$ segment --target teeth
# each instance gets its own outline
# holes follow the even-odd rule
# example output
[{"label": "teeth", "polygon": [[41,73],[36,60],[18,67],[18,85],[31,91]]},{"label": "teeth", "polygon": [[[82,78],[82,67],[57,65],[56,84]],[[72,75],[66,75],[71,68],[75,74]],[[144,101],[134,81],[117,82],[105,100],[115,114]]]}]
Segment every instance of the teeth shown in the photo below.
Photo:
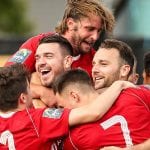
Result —
[{"label": "teeth", "polygon": [[43,74],[42,75],[49,73],[49,71],[45,71],[41,73]]},{"label": "teeth", "polygon": [[49,70],[40,70],[41,74],[44,75],[50,72]]},{"label": "teeth", "polygon": [[44,69],[40,68],[42,69],[39,68],[39,72],[42,72],[40,73],[45,72],[50,70],[48,69]]},{"label": "teeth", "polygon": [[48,70],[42,70],[41,73],[46,72],[48,72]]},{"label": "teeth", "polygon": [[96,77],[95,80],[99,80],[103,78],[101,77]]},{"label": "teeth", "polygon": [[86,40],[86,43],[92,46],[93,46],[93,42],[87,42]]}]

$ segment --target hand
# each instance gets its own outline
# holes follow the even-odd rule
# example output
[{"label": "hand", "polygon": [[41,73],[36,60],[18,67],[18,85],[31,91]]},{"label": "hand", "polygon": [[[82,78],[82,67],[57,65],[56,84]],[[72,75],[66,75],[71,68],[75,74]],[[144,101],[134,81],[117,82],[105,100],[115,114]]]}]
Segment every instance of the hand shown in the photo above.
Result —
[{"label": "hand", "polygon": [[132,88],[136,88],[138,87],[134,84],[128,81],[127,81],[120,80],[116,81],[112,84],[120,86],[122,88],[120,89]]},{"label": "hand", "polygon": [[50,88],[45,87],[41,85],[41,82],[39,77],[37,73],[35,72],[31,74],[33,75],[32,76],[30,85],[32,94],[33,104],[35,108],[41,108],[45,107],[49,106],[47,107],[51,107],[55,106],[56,102],[56,99],[55,94],[54,94],[52,89]]},{"label": "hand", "polygon": [[38,84],[36,85],[41,85],[41,82],[38,74],[36,73],[38,72],[33,72],[31,76],[31,83]]},{"label": "hand", "polygon": [[99,150],[128,150],[126,148],[122,148],[113,146],[109,146],[107,147],[102,148]]},{"label": "hand", "polygon": [[[41,85],[38,85],[31,83],[30,86],[31,87],[32,99],[39,99],[40,100],[44,103],[45,106],[52,107],[56,105],[56,100],[57,102],[56,98],[55,93],[54,95],[53,89],[45,87]],[[35,107],[38,102],[38,105],[39,105],[40,101],[39,103],[38,100],[36,100],[35,105]],[[42,106],[43,108],[43,103]],[[37,106],[38,107],[40,106]]]}]

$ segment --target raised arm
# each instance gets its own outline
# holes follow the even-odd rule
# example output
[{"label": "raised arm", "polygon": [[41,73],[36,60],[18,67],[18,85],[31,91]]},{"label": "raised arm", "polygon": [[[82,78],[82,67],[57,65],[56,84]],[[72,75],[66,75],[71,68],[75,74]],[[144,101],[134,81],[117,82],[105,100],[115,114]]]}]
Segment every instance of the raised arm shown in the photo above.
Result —
[{"label": "raised arm", "polygon": [[30,86],[31,86],[32,98],[34,100],[36,99],[37,102],[34,103],[37,103],[41,100],[45,105],[49,107],[53,107],[54,106],[56,102],[56,98],[52,89],[48,88],[45,87],[41,85],[37,85],[33,83],[31,83]]},{"label": "raised arm", "polygon": [[136,86],[127,81],[117,81],[113,83],[105,92],[101,94],[91,103],[82,107],[76,108],[71,110],[69,118],[69,122],[70,126],[83,123],[91,122],[96,121],[102,117],[109,109],[115,101],[122,90],[128,87],[134,87]]},{"label": "raised arm", "polygon": [[54,93],[52,89],[50,88],[49,88],[42,86],[39,78],[36,72],[35,72],[31,74],[33,75],[32,76],[30,85],[32,94],[33,104],[35,108],[41,108],[49,106],[47,107],[53,107],[56,103],[56,98]]}]

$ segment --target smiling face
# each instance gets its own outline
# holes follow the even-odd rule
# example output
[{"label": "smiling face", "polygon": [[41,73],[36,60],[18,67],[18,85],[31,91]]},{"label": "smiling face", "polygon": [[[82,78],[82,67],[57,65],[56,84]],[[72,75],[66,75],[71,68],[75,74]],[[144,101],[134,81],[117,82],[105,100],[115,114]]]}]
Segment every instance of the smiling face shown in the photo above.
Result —
[{"label": "smiling face", "polygon": [[57,43],[43,43],[38,46],[35,57],[36,59],[36,70],[39,75],[42,85],[49,87],[51,87],[51,85],[53,81],[56,77],[56,76],[64,71],[64,59],[65,57],[61,52],[63,48]]},{"label": "smiling face", "polygon": [[93,59],[93,62],[92,75],[95,86],[95,89],[99,89],[107,87],[109,87],[114,81],[119,80],[121,75],[120,74],[121,65],[120,64],[119,52],[115,49],[108,50],[104,48],[100,48],[96,53]]},{"label": "smiling face", "polygon": [[74,49],[74,54],[77,55],[81,53],[85,53],[89,52],[98,38],[100,34],[101,28],[101,20],[100,16],[92,15],[88,16],[90,17],[86,17],[79,19],[81,20],[76,21],[71,18],[68,18],[68,23],[67,21],[68,29],[67,34],[64,35],[70,42]]}]

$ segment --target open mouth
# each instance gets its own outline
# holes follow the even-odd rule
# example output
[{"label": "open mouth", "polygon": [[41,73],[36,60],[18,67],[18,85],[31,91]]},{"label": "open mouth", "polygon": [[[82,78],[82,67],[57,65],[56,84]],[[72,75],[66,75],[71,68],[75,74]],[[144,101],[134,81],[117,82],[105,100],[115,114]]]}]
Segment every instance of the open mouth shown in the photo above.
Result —
[{"label": "open mouth", "polygon": [[50,71],[41,71],[42,76],[43,75],[47,75]]},{"label": "open mouth", "polygon": [[92,43],[90,42],[84,41],[85,44],[89,45],[89,47],[93,47],[93,41]]},{"label": "open mouth", "polygon": [[42,70],[40,71],[41,77],[48,77],[51,71],[49,70]]},{"label": "open mouth", "polygon": [[95,81],[97,81],[103,79],[103,77],[95,77]]}]

